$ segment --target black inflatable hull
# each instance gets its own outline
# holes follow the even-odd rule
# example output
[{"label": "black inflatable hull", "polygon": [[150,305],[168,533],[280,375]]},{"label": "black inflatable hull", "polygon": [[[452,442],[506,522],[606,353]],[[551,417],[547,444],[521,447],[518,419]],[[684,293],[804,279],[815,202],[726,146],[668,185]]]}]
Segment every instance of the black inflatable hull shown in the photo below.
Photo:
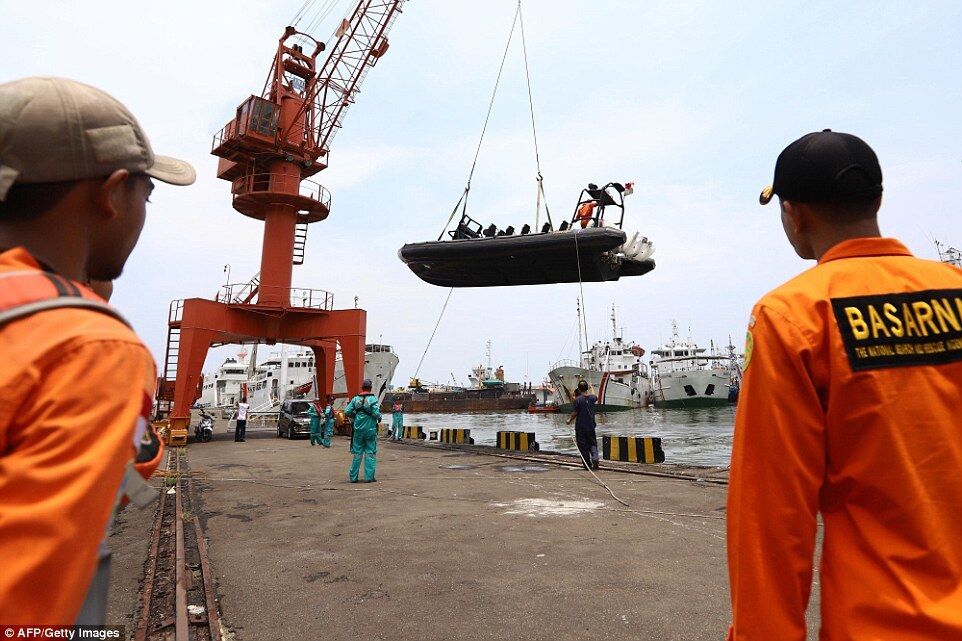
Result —
[{"label": "black inflatable hull", "polygon": [[480,287],[513,286],[578,282],[580,265],[580,281],[585,282],[617,281],[620,277],[642,275],[654,269],[656,263],[649,259],[641,261],[625,260],[613,267],[605,254],[625,243],[626,233],[614,228],[590,228],[584,230],[406,244],[399,250],[399,257],[419,278],[431,284],[446,287]]}]

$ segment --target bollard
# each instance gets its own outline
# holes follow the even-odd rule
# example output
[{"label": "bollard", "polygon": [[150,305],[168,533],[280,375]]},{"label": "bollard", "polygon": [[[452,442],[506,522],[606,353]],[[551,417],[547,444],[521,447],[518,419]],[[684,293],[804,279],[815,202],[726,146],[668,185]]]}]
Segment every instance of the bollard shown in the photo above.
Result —
[{"label": "bollard", "polygon": [[442,428],[440,431],[440,442],[445,443],[474,444],[474,439],[470,437],[471,429],[451,428]]},{"label": "bollard", "polygon": [[661,438],[650,437],[603,436],[602,456],[606,460],[642,463],[661,463],[665,461],[665,455],[661,445]]},{"label": "bollard", "polygon": [[505,449],[519,451],[538,451],[540,447],[536,440],[535,432],[498,431],[496,445],[500,449]]},{"label": "bollard", "polygon": [[425,440],[426,436],[423,427],[419,426],[403,426],[403,439],[418,439]]}]

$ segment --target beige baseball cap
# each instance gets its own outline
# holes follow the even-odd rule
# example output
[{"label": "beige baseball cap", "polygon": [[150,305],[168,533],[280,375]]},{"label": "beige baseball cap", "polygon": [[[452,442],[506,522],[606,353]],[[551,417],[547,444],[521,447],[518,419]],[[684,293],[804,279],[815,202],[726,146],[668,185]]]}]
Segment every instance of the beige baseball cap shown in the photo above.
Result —
[{"label": "beige baseball cap", "polygon": [[11,186],[17,183],[39,183],[78,180],[106,176],[119,169],[142,173],[172,185],[189,185],[195,181],[196,172],[188,162],[154,154],[146,135],[135,118],[124,105],[103,91],[82,83],[63,78],[33,77],[0,84],[0,201],[4,200]]}]

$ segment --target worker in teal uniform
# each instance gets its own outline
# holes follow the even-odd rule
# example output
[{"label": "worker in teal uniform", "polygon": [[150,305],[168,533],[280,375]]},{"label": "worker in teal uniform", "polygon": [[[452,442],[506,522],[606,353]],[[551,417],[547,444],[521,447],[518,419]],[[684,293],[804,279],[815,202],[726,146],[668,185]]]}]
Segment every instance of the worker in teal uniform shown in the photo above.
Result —
[{"label": "worker in teal uniform", "polygon": [[308,414],[310,418],[310,442],[311,446],[318,444],[322,444],[321,431],[321,414],[318,410],[317,406],[318,402],[313,400],[308,407]]},{"label": "worker in teal uniform", "polygon": [[330,448],[334,425],[335,423],[335,417],[333,405],[334,397],[329,395],[327,398],[327,403],[323,410],[322,418],[324,423],[323,428],[323,437],[321,440],[321,445],[326,448]]},{"label": "worker in teal uniform", "polygon": [[403,432],[403,404],[399,401],[395,400],[392,407],[392,440],[398,441],[402,440]]},{"label": "worker in teal uniform", "polygon": [[381,419],[381,415],[376,396],[371,393],[372,385],[370,379],[364,379],[361,394],[351,399],[345,410],[345,415],[353,420],[353,432],[351,449],[353,456],[353,460],[350,470],[350,481],[354,483],[358,482],[359,472],[362,459],[364,457],[366,482],[376,482],[375,476],[378,426]]}]

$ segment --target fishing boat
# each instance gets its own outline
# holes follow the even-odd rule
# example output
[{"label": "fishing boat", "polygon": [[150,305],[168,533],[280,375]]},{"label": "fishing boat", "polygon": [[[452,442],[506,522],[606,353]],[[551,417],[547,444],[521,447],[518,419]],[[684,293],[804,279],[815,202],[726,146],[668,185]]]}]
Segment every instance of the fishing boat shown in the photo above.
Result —
[{"label": "fishing boat", "polygon": [[741,372],[734,346],[730,345],[725,353],[700,347],[689,337],[683,340],[679,336],[677,323],[673,323],[672,337],[668,342],[652,352],[654,357],[651,361],[651,394],[655,408],[684,408],[726,406],[737,400]]},{"label": "fishing boat", "polygon": [[534,414],[553,413],[559,411],[559,406],[551,402],[547,403],[536,403],[532,404],[527,407],[527,413]]},{"label": "fishing boat", "polygon": [[[642,275],[654,270],[655,264],[651,257],[654,245],[636,232],[630,239],[622,228],[624,221],[624,196],[631,193],[631,188],[613,181],[603,187],[592,184],[583,190],[571,220],[563,222],[556,231],[550,222],[533,234],[527,224],[517,233],[512,225],[500,231],[493,223],[486,228],[464,212],[457,226],[436,241],[406,244],[398,251],[399,258],[423,281],[443,287],[482,287],[531,285],[556,283],[617,281],[621,277]],[[620,214],[605,221],[605,211],[613,208]]]},{"label": "fishing boat", "polygon": [[581,352],[580,363],[568,360],[556,362],[549,373],[549,377],[555,388],[561,411],[570,410],[575,397],[576,388],[581,381],[587,381],[591,393],[597,396],[596,411],[603,412],[628,410],[647,406],[649,402],[648,368],[643,361],[645,350],[635,342],[626,342],[618,330],[615,309],[613,304],[611,316],[613,338],[609,341],[597,341],[588,349]]}]

